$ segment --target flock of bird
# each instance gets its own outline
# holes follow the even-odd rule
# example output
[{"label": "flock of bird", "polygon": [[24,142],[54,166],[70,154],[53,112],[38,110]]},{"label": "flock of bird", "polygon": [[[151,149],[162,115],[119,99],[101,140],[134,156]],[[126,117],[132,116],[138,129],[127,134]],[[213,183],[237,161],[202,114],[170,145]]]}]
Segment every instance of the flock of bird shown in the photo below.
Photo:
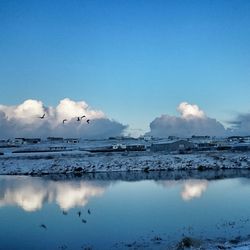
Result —
[{"label": "flock of bird", "polygon": [[[86,121],[89,125],[90,121],[90,119],[87,119],[87,118],[84,114],[83,116],[79,117],[81,116],[77,117],[77,122],[81,122],[83,118],[86,118]],[[42,116],[41,116],[37,118],[44,119],[45,117],[45,112]],[[67,119],[63,119],[62,123],[64,124],[64,123],[68,121]]]}]

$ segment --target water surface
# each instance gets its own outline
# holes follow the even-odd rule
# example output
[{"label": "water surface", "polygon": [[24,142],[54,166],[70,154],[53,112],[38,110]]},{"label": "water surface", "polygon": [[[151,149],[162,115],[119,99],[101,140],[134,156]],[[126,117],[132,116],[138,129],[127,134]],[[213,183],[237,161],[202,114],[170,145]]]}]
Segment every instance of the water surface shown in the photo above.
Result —
[{"label": "water surface", "polygon": [[246,236],[250,229],[250,208],[249,204],[250,198],[250,178],[232,178],[213,180],[201,179],[167,180],[162,179],[152,180],[120,181],[89,180],[80,178],[65,180],[53,180],[48,178],[17,176],[0,176],[0,235],[1,249],[83,249],[89,247],[96,249],[127,249],[136,244],[142,248],[154,248],[165,249],[174,246],[183,236],[189,236],[201,239],[216,239],[220,237],[229,239],[238,236]]}]

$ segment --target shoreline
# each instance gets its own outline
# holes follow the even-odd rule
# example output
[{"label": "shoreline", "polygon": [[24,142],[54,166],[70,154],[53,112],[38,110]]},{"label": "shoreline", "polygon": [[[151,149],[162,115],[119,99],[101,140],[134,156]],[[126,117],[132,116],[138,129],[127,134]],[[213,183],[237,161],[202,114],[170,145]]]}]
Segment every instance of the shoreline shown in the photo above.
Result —
[{"label": "shoreline", "polygon": [[199,250],[204,249],[210,250],[217,249],[244,250],[249,249],[250,245],[250,236],[244,237],[239,236],[229,239],[222,238],[212,239],[198,239],[191,237],[185,236],[177,242],[171,244],[167,244],[168,239],[166,239],[156,234],[156,236],[151,239],[146,239],[130,242],[122,242],[115,244],[114,250],[115,249],[159,249],[179,250],[190,249],[195,249]]}]

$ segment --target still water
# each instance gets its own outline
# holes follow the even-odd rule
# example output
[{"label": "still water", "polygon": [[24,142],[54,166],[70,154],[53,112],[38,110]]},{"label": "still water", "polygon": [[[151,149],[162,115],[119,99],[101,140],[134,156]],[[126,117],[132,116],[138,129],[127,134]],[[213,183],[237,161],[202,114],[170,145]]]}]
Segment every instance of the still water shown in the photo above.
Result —
[{"label": "still water", "polygon": [[134,181],[110,180],[89,180],[80,178],[64,180],[47,178],[18,176],[0,176],[0,249],[9,249],[127,249],[136,244],[144,249],[166,249],[166,246],[173,246],[184,236],[189,236],[201,239],[214,239],[220,237],[229,238],[239,236],[246,236],[250,231],[250,178],[231,178],[215,180],[199,179],[169,180],[138,180]]}]

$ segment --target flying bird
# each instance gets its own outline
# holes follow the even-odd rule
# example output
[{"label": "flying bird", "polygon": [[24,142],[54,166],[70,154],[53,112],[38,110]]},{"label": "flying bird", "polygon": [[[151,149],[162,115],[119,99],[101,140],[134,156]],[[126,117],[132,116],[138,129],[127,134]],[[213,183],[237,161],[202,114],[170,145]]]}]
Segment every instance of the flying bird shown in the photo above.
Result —
[{"label": "flying bird", "polygon": [[63,122],[63,124],[68,120],[66,119],[64,119]]},{"label": "flying bird", "polygon": [[81,211],[77,211],[79,212],[77,213],[80,218],[81,215]]},{"label": "flying bird", "polygon": [[89,208],[87,212],[89,213],[87,214],[91,214],[91,212]]},{"label": "flying bird", "polygon": [[45,114],[44,112],[43,116],[38,117],[41,119],[44,119],[45,118]]},{"label": "flying bird", "polygon": [[77,121],[80,122],[81,121],[80,117],[77,117]]},{"label": "flying bird", "polygon": [[90,120],[88,118],[86,122],[89,124]]},{"label": "flying bird", "polygon": [[41,224],[40,227],[44,229],[48,229],[47,228],[45,224]]},{"label": "flying bird", "polygon": [[62,212],[64,216],[65,215],[69,214],[65,211]]},{"label": "flying bird", "polygon": [[85,118],[87,116],[84,115],[80,117],[82,118],[81,119]]},{"label": "flying bird", "polygon": [[86,223],[85,224],[88,222],[84,219],[82,219],[82,223]]}]

